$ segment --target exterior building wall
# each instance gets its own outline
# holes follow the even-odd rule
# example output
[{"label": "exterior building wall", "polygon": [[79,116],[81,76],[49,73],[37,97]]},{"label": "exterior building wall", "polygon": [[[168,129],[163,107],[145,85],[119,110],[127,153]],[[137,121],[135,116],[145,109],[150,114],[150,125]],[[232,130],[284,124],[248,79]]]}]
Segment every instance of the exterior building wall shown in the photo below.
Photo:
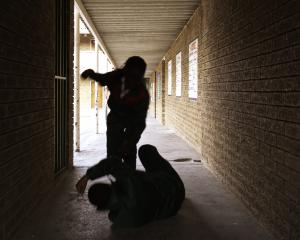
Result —
[{"label": "exterior building wall", "polygon": [[[15,230],[34,207],[53,185],[55,181],[54,170],[54,134],[55,130],[54,121],[54,102],[55,38],[54,34],[55,24],[55,1],[46,0],[33,2],[23,1],[11,2],[7,1],[1,2],[0,15],[0,40],[1,44],[0,55],[0,187],[0,239],[7,239],[11,238]],[[70,91],[68,100],[72,102],[72,80],[68,82]],[[73,117],[72,108],[69,106],[68,113],[69,123]],[[68,146],[69,159],[72,159],[72,142]],[[73,28],[70,27],[68,36],[72,43]],[[68,124],[70,130],[68,138],[72,140],[72,124]],[[72,79],[73,66],[69,67],[69,77]],[[70,53],[69,58],[73,59],[72,44],[70,44]],[[71,22],[73,5],[70,0],[71,7],[69,14]]]},{"label": "exterior building wall", "polygon": [[[231,0],[227,1],[217,0],[202,0],[194,14],[165,55],[165,82],[163,87],[165,99],[165,124],[175,130],[201,153],[203,161],[209,169],[231,188],[261,222],[281,239],[299,239],[300,219],[300,160],[300,50],[300,2],[296,0],[287,1]],[[189,43],[198,38],[198,96],[195,100],[188,97],[189,79]],[[175,97],[175,68],[176,54],[182,51],[182,97]],[[168,95],[168,60],[172,60],[172,95]],[[156,111],[161,112],[160,107],[156,107]],[[153,75],[150,81],[154,81]],[[161,116],[157,114],[159,121]]]}]

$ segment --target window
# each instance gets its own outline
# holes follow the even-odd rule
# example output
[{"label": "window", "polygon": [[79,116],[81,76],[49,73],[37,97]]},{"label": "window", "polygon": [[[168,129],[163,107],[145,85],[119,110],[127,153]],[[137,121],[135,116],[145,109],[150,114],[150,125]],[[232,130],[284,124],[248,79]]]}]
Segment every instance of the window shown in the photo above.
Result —
[{"label": "window", "polygon": [[181,68],[181,52],[179,52],[176,56],[176,96],[181,96],[181,83],[182,79]]},{"label": "window", "polygon": [[198,90],[198,39],[195,39],[194,41],[189,44],[189,79],[188,94],[189,98],[197,98]]},{"label": "window", "polygon": [[157,88],[157,99],[160,99],[161,95],[161,73],[160,72],[156,72],[156,76]]}]

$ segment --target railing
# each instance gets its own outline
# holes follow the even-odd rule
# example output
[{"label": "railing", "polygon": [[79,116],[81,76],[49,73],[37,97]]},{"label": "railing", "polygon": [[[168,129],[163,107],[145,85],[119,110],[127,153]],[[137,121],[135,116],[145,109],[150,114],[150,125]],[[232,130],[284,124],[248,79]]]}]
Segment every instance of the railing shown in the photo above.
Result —
[{"label": "railing", "polygon": [[55,29],[55,88],[54,86],[55,94],[55,164],[54,168],[56,175],[67,167],[67,111],[67,84],[68,54],[67,45],[68,39],[67,35],[68,29],[67,25],[68,23],[68,1],[62,0],[56,0],[55,3],[56,4],[55,9],[56,14]]},{"label": "railing", "polygon": [[67,80],[65,77],[55,76],[55,173],[59,173],[62,170],[67,166],[67,156],[66,152],[67,138],[67,101],[66,103],[67,95]]}]

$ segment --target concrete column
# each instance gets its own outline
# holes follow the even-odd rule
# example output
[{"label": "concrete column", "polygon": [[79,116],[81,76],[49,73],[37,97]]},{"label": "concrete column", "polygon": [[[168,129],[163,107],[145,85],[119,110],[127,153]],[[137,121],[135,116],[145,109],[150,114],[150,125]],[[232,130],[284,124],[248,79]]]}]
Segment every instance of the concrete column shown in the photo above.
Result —
[{"label": "concrete column", "polygon": [[[98,82],[95,82],[95,106],[96,124],[96,134],[99,134],[99,86]],[[96,62],[95,71],[98,72],[99,72],[99,54],[98,43],[95,39],[95,52]]]},{"label": "concrete column", "polygon": [[76,6],[74,9],[74,125],[75,149],[76,153],[80,151],[80,74],[79,70],[80,64],[80,33],[79,16],[79,12]]}]

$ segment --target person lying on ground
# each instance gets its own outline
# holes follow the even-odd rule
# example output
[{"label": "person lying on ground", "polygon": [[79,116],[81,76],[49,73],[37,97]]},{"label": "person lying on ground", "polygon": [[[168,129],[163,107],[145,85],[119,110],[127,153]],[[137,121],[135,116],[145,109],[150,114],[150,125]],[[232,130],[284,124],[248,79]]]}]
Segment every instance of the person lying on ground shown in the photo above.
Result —
[{"label": "person lying on ground", "polygon": [[176,215],[182,204],[185,198],[185,189],[182,181],[178,174],[167,160],[162,157],[154,146],[150,145],[144,145],[139,148],[138,155],[146,171],[140,171],[131,169],[126,163],[122,163],[120,159],[104,159],[94,166],[88,169],[85,175],[76,183],[76,188],[79,193],[83,194],[89,180],[94,180],[102,177],[106,175],[110,176],[111,184],[100,183],[96,183],[89,188],[88,193],[89,201],[96,206],[98,210],[109,210],[108,216],[114,226],[121,227],[138,227],[155,220],[167,218]]}]

